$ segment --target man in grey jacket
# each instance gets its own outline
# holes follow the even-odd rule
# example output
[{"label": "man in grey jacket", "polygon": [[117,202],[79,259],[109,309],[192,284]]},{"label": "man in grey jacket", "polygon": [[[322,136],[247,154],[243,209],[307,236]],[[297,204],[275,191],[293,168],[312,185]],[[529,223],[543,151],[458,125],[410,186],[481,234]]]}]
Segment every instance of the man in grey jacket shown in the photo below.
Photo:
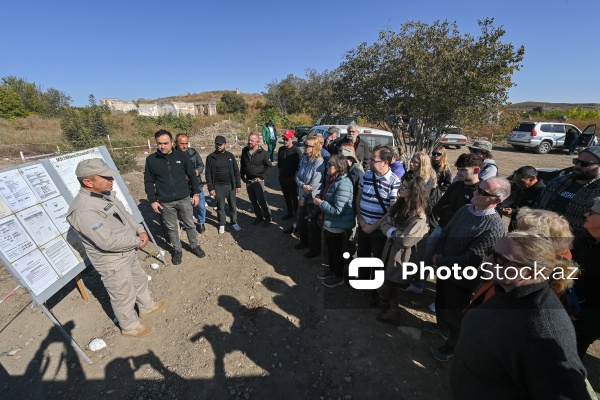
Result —
[{"label": "man in grey jacket", "polygon": [[203,190],[202,180],[201,176],[204,171],[204,164],[200,155],[196,149],[189,147],[189,138],[185,133],[180,133],[175,136],[176,147],[179,151],[184,152],[188,157],[191,162],[199,181],[199,200],[198,204],[194,209],[194,214],[196,215],[197,219],[196,229],[198,233],[205,233],[206,205],[205,196]]},{"label": "man in grey jacket", "polygon": [[151,326],[141,324],[133,308],[137,303],[140,318],[144,318],[168,304],[166,299],[155,303],[148,290],[148,279],[137,257],[136,249],[145,247],[148,242],[148,235],[141,224],[137,223],[133,217],[125,208],[112,191],[114,176],[118,175],[118,171],[109,168],[101,158],[82,160],[78,165],[75,172],[81,186],[80,192],[75,198],[66,215],[67,221],[80,236],[90,262],[98,272],[109,295],[112,307],[124,336],[143,337],[150,335],[155,329]]}]

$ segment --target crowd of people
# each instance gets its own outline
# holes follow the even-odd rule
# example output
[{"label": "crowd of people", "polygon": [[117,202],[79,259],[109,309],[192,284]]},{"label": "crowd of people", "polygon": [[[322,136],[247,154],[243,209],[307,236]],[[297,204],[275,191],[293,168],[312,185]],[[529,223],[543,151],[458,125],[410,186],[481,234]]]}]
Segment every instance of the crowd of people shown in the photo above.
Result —
[{"label": "crowd of people", "polygon": [[[226,232],[226,200],[229,206],[230,227],[235,231],[243,230],[237,221],[236,198],[244,182],[255,216],[254,224],[267,228],[274,223],[265,194],[264,181],[276,161],[279,182],[285,203],[285,214],[280,220],[290,220],[284,234],[297,234],[296,250],[305,249],[304,258],[322,257],[325,269],[316,275],[328,289],[344,285],[350,279],[373,279],[377,269],[360,267],[358,277],[348,277],[349,254],[360,257],[374,257],[383,261],[385,278],[382,287],[371,292],[370,306],[381,308],[377,321],[399,325],[403,323],[400,291],[422,294],[428,281],[420,273],[426,265],[438,272],[447,266],[453,273],[435,278],[435,302],[430,305],[437,322],[423,322],[424,329],[445,339],[441,346],[431,349],[431,356],[442,362],[453,361],[450,378],[453,395],[460,399],[503,398],[594,398],[581,360],[600,333],[600,295],[595,287],[600,277],[593,262],[600,254],[600,145],[583,149],[573,161],[573,171],[544,184],[533,166],[521,166],[507,179],[499,176],[489,141],[477,141],[455,161],[455,178],[442,145],[429,154],[419,151],[404,158],[401,147],[377,146],[370,152],[356,125],[349,126],[343,140],[334,126],[325,141],[321,135],[307,137],[301,149],[295,145],[293,131],[282,133],[283,144],[275,154],[277,133],[272,120],[263,127],[262,138],[268,149],[261,149],[259,133],[250,133],[239,162],[227,149],[224,136],[215,137],[215,149],[203,162],[197,151],[189,147],[187,135],[177,135],[175,145],[171,133],[162,129],[156,133],[157,152],[148,157],[144,174],[145,190],[153,209],[164,221],[172,248],[172,264],[182,263],[179,222],[187,234],[191,254],[204,258],[197,234],[206,232],[203,176],[210,195],[215,198],[220,235]],[[144,336],[152,332],[132,314],[135,302],[143,314],[150,313],[167,303],[154,303],[144,286],[127,279],[126,302],[111,293],[108,280],[103,277],[113,305],[128,324],[122,331],[131,336]],[[111,182],[115,172],[99,165],[78,174],[84,195],[102,203],[119,203],[101,183]],[[70,217],[70,222],[93,253],[121,251],[98,245],[110,229],[88,229]],[[130,220],[128,251],[144,246],[148,236]],[[407,263],[420,265],[418,272],[407,273]],[[503,216],[511,220],[506,229]],[[112,214],[104,213],[103,218],[113,218]]]}]

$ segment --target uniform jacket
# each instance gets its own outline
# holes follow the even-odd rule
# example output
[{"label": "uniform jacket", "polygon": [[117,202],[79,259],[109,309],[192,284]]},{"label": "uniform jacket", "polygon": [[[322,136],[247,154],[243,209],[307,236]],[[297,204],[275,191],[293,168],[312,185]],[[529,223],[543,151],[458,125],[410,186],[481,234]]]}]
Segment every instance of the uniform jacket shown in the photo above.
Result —
[{"label": "uniform jacket", "polygon": [[323,226],[331,228],[350,229],[354,227],[355,223],[355,216],[353,208],[353,185],[347,175],[341,175],[335,179],[329,188],[323,201],[319,206],[324,214]]},{"label": "uniform jacket", "polygon": [[[82,241],[88,257],[96,269],[118,268],[123,253],[133,251],[142,243],[139,234],[145,231],[142,225],[137,223],[132,215],[126,210],[124,206],[115,196],[114,191],[107,195],[100,194],[81,188],[68,210],[66,217],[67,221],[79,235]],[[189,196],[189,188],[186,195]]]},{"label": "uniform jacket", "polygon": [[199,181],[191,162],[185,153],[174,149],[170,155],[166,156],[159,151],[148,156],[146,160],[144,175],[145,192],[149,201],[152,203],[157,201],[162,202],[170,202],[190,197],[190,181],[193,194],[199,194]]},{"label": "uniform jacket", "polygon": [[246,182],[253,179],[258,178],[265,180],[269,170],[272,166],[268,152],[259,147],[251,157],[249,150],[247,146],[243,148],[240,161],[240,173],[242,181]]},{"label": "uniform jacket", "polygon": [[[225,153],[229,160],[229,168],[231,183],[231,188],[241,188],[241,179],[238,164],[233,154],[225,150]],[[215,166],[216,160],[215,151],[207,156],[206,163],[206,181],[208,190],[210,191],[214,190],[214,184],[216,171]]]}]

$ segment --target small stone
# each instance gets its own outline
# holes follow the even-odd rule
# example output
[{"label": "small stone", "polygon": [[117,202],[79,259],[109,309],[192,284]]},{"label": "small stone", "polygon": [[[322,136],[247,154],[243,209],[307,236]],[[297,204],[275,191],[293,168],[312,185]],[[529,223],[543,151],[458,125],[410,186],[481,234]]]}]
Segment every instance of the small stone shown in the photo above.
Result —
[{"label": "small stone", "polygon": [[350,383],[352,380],[353,379],[349,376],[348,376],[344,378],[346,382]]}]

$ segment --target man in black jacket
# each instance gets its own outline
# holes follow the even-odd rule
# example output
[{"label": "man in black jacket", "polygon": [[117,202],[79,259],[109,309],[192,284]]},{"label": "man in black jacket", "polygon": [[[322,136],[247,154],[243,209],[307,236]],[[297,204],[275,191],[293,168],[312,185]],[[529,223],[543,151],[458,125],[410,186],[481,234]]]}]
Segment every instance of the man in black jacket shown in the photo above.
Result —
[{"label": "man in black jacket", "polygon": [[241,189],[241,179],[238,165],[234,155],[226,150],[226,138],[220,135],[215,138],[215,151],[208,156],[206,160],[206,180],[208,189],[210,194],[215,197],[217,204],[217,213],[219,221],[219,234],[223,234],[225,231],[226,218],[225,203],[226,198],[229,205],[232,228],[237,232],[242,231],[237,221],[236,193],[239,193]]},{"label": "man in black jacket", "polygon": [[513,201],[508,205],[504,205],[501,210],[502,214],[510,216],[509,232],[516,229],[516,219],[519,209],[523,207],[532,207],[545,187],[545,183],[537,178],[538,172],[533,166],[525,166],[516,170],[513,175],[513,182],[515,182],[516,188],[511,195]]},{"label": "man in black jacket", "polygon": [[279,182],[286,205],[286,213],[282,218],[282,220],[290,219],[296,216],[298,205],[298,188],[295,179],[299,166],[300,159],[302,156],[302,150],[293,144],[294,136],[294,131],[288,130],[282,136],[284,145],[278,149],[277,165],[279,172]]},{"label": "man in black jacket", "polygon": [[[197,206],[199,201],[199,182],[192,165],[185,153],[173,150],[173,135],[168,131],[161,129],[155,133],[155,139],[157,143],[157,152],[147,156],[144,175],[145,192],[154,212],[162,215],[170,241],[173,247],[172,262],[175,266],[182,263],[182,249],[179,234],[179,227],[178,218],[182,222],[183,228],[186,232],[192,253],[201,259],[205,254],[198,244],[198,238],[193,219],[193,207]],[[190,200],[190,181],[193,195]]]},{"label": "man in black jacket", "polygon": [[262,223],[262,227],[269,227],[271,220],[271,216],[264,192],[264,182],[269,171],[272,166],[268,153],[259,147],[259,135],[254,132],[249,135],[247,145],[242,151],[240,173],[242,181],[246,183],[246,189],[254,210],[256,217],[252,224],[257,225]]},{"label": "man in black jacket", "polygon": [[189,147],[189,138],[185,133],[180,133],[175,136],[176,149],[185,153],[191,162],[199,181],[199,203],[194,209],[194,213],[198,220],[196,227],[197,232],[201,233],[205,232],[206,206],[205,195],[204,195],[201,176],[204,171],[204,164],[198,151],[193,148]]}]

